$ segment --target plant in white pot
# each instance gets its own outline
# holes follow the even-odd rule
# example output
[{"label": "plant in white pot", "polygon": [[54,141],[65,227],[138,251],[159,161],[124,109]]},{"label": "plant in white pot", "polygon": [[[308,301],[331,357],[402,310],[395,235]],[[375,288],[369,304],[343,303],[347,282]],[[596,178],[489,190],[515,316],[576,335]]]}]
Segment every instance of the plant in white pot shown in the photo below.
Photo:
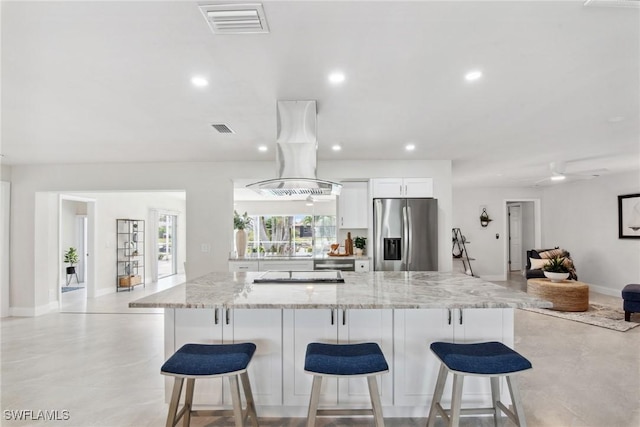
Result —
[{"label": "plant in white pot", "polygon": [[354,240],[354,245],[356,248],[356,256],[362,256],[364,252],[364,250],[366,246],[366,238],[364,237],[356,236]]},{"label": "plant in white pot", "polygon": [[542,268],[545,276],[553,282],[561,282],[569,277],[569,270],[565,264],[565,257],[555,257],[550,259]]},{"label": "plant in white pot", "polygon": [[242,216],[238,214],[238,212],[234,210],[234,229],[237,230],[235,235],[236,245],[236,252],[238,257],[244,257],[246,252],[247,242],[247,233],[244,229],[252,225],[252,218],[248,216],[246,211]]}]

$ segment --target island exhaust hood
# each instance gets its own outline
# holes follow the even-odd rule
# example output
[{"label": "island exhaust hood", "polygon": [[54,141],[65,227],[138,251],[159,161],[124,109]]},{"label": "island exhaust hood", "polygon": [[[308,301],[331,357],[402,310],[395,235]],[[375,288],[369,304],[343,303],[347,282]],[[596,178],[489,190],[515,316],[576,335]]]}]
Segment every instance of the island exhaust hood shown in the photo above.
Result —
[{"label": "island exhaust hood", "polygon": [[265,195],[288,196],[297,195],[339,195],[342,185],[338,183],[318,179],[316,174],[317,156],[316,101],[277,101],[277,117],[276,162],[278,178],[249,184],[246,187]]}]

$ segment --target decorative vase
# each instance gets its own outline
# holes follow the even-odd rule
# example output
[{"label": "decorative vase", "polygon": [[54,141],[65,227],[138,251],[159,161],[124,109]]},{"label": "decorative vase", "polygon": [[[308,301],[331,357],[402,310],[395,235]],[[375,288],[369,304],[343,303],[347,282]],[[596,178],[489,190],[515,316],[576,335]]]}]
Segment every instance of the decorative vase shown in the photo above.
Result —
[{"label": "decorative vase", "polygon": [[359,248],[356,248],[355,251],[355,255],[361,257],[359,256],[363,256],[363,249]]},{"label": "decorative vase", "polygon": [[544,272],[545,277],[549,278],[552,282],[556,283],[561,282],[569,277],[569,273],[557,273],[545,271]]},{"label": "decorative vase", "polygon": [[241,258],[245,256],[247,244],[247,234],[245,230],[244,229],[240,229],[236,231],[235,239],[236,241],[236,250],[237,256]]}]

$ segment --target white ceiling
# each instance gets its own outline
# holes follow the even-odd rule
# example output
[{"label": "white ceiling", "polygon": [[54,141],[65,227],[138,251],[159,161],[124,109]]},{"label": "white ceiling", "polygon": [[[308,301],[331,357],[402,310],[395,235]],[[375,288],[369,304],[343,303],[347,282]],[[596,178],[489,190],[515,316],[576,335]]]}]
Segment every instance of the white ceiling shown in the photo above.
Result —
[{"label": "white ceiling", "polygon": [[[548,175],[550,161],[567,161],[566,172],[605,168],[610,173],[640,168],[640,8],[583,8],[583,1],[408,2],[388,1],[263,1],[270,34],[213,35],[195,1],[98,2],[94,1],[44,2],[2,1],[2,151],[4,164],[111,162],[274,160],[277,99],[315,99],[318,103],[318,159],[453,159],[454,185],[528,185]],[[347,75],[341,87],[328,84],[327,75],[338,68]],[[465,72],[481,68],[484,78],[472,83],[463,80]],[[204,75],[210,82],[206,88],[196,88],[189,82],[193,75]],[[226,123],[236,134],[217,134],[211,123]],[[402,147],[411,141],[417,149],[409,154]],[[330,149],[336,142],[344,147],[339,153]],[[266,153],[257,152],[260,144],[269,145]]]}]

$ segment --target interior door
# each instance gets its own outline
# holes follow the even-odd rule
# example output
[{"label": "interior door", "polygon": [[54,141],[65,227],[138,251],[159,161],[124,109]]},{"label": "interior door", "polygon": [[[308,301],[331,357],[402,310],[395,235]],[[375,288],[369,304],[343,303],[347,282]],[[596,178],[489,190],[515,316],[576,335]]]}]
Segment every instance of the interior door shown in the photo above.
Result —
[{"label": "interior door", "polygon": [[509,271],[517,271],[522,270],[522,223],[522,210],[521,205],[508,205],[509,225],[509,258],[510,262],[509,267]]}]

